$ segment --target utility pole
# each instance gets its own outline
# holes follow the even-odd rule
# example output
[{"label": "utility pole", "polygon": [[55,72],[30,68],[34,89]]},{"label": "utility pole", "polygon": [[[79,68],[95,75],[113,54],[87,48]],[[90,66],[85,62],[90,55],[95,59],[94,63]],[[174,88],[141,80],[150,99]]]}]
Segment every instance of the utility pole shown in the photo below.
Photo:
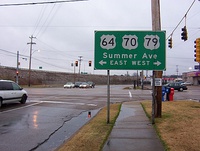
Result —
[{"label": "utility pole", "polygon": [[[162,87],[160,86],[155,86],[155,78],[161,78],[162,80],[162,73],[164,72],[160,71],[153,71],[153,88],[152,107],[154,104],[154,109],[152,109],[154,113],[154,117],[161,117],[162,111]],[[155,31],[161,31],[161,27],[160,14],[160,0],[151,0],[152,10],[152,30]],[[154,121],[151,122],[154,124]]]},{"label": "utility pole", "polygon": [[79,60],[78,58],[79,64],[79,75],[80,73],[81,65],[82,57],[84,56],[79,56]]},{"label": "utility pole", "polygon": [[32,51],[32,45],[37,43],[33,42],[33,38],[35,38],[37,37],[33,37],[33,36],[32,34],[29,38],[31,39],[31,42],[26,44],[30,44],[30,51],[29,64],[29,71],[28,84],[29,88],[31,84],[31,65]]}]

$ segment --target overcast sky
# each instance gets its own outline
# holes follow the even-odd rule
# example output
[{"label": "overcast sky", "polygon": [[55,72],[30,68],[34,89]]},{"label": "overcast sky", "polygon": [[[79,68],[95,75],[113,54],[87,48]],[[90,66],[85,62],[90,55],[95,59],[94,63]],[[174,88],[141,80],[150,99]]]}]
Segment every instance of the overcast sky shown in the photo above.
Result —
[{"label": "overcast sky", "polygon": [[[89,68],[88,63],[89,60],[94,61],[94,30],[124,30],[128,31],[141,30],[152,30],[151,5],[151,0],[87,0],[89,1],[75,2],[71,2],[54,4],[19,6],[0,6],[0,65],[16,67],[17,58],[16,54],[18,50],[20,54],[20,68],[28,68],[29,62],[30,45],[26,44],[30,41],[30,35],[37,37],[32,40],[37,44],[33,44],[32,65],[32,69],[39,69],[40,66],[44,70],[70,72],[74,72],[74,68],[70,65],[77,60],[79,56],[82,56],[82,62],[81,71],[96,74],[107,74],[106,70],[101,71],[97,70],[93,70],[93,66]],[[194,65],[198,65],[194,60],[194,43],[195,39],[200,37],[200,1],[196,0],[196,1],[187,15],[185,23],[184,19],[173,34],[173,49],[168,49],[168,41],[166,41],[166,71],[163,73],[167,75],[172,74],[180,74],[183,72],[188,72],[190,67],[194,70]],[[182,19],[194,0],[161,0],[160,6],[161,12],[161,29],[166,31],[166,38],[168,37]],[[49,0],[1,0],[0,4],[34,2],[51,1]],[[186,24],[188,32],[188,40],[184,42],[181,38],[181,30]],[[124,70],[112,70],[110,74],[115,74],[119,75],[128,73]],[[131,75],[137,71],[132,70],[128,72]],[[75,71],[78,72],[78,68],[76,67]],[[152,74],[150,70],[148,74]]]}]

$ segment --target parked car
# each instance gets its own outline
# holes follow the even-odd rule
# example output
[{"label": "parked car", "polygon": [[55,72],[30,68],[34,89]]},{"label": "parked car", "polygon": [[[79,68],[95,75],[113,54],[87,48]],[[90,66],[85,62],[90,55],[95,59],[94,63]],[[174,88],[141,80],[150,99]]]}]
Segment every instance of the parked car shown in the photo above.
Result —
[{"label": "parked car", "polygon": [[80,88],[79,87],[82,82],[75,82],[75,83],[74,87],[76,88]]},{"label": "parked car", "polygon": [[16,83],[12,81],[8,80],[0,80],[0,106],[1,108],[2,104],[14,102],[19,102],[23,104],[25,104],[28,96],[27,92]]},{"label": "parked car", "polygon": [[91,88],[94,88],[95,87],[95,83],[91,81],[86,82],[88,83]]},{"label": "parked car", "polygon": [[64,88],[74,88],[74,84],[71,82],[67,82],[64,86]]},{"label": "parked car", "polygon": [[183,90],[187,90],[188,89],[187,86],[180,82],[176,82],[172,83],[169,83],[164,86],[167,87],[174,88],[174,90],[183,91]]},{"label": "parked car", "polygon": [[79,88],[90,88],[90,85],[86,82],[82,82],[79,86]]}]

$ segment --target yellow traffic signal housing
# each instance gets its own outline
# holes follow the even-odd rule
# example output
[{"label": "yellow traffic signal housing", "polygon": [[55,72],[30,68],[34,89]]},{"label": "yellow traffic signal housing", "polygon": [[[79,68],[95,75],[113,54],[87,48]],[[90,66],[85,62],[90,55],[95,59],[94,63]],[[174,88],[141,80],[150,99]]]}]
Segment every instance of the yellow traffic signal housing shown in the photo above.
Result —
[{"label": "yellow traffic signal housing", "polygon": [[200,63],[200,38],[197,38],[195,42],[195,43],[194,47],[197,48],[193,51],[195,52],[194,58],[195,57],[194,61]]}]

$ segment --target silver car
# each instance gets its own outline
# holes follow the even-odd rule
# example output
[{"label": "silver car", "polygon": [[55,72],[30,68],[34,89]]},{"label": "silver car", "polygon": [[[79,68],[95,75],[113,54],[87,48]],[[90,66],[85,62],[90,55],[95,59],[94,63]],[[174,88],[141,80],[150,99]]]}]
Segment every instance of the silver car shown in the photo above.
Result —
[{"label": "silver car", "polygon": [[86,82],[84,82],[80,84],[79,87],[80,88],[90,88],[90,85]]},{"label": "silver car", "polygon": [[74,88],[74,84],[71,82],[67,82],[64,86],[64,88]]}]

